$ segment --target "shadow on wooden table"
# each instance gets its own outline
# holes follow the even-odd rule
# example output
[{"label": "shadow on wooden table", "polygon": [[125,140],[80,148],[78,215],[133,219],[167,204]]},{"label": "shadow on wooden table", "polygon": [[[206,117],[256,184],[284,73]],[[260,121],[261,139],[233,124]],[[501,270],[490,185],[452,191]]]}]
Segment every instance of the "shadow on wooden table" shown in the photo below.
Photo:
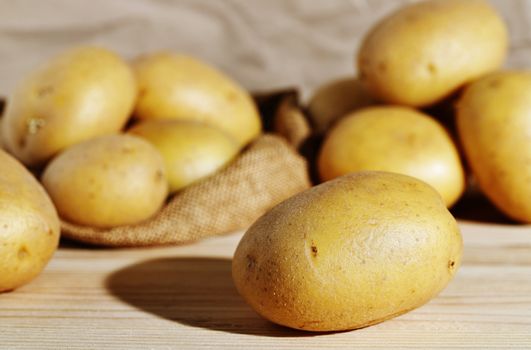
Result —
[{"label": "shadow on wooden table", "polygon": [[263,319],[254,312],[240,297],[232,283],[231,270],[231,260],[222,258],[163,258],[146,261],[132,265],[117,271],[107,278],[106,285],[109,291],[115,296],[125,302],[139,309],[166,319],[192,326],[234,333],[279,337],[313,336],[318,334],[304,332],[278,326]]}]

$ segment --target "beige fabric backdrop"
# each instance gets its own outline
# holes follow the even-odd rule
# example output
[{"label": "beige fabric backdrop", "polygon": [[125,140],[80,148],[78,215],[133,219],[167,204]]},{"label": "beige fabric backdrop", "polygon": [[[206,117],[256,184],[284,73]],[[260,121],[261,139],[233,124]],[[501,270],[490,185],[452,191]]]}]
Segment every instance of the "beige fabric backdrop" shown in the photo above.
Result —
[{"label": "beige fabric backdrop", "polygon": [[[23,74],[48,56],[70,46],[88,44],[100,45],[113,49],[128,58],[152,50],[169,49],[190,53],[210,62],[228,73],[252,90],[263,90],[287,86],[299,86],[306,96],[319,84],[331,78],[354,74],[353,58],[361,37],[377,19],[406,1],[378,0],[288,0],[284,1],[203,0],[0,0],[0,95],[7,95]],[[492,4],[498,8],[507,21],[511,32],[512,46],[508,65],[515,67],[531,66],[531,0],[491,0]]]}]

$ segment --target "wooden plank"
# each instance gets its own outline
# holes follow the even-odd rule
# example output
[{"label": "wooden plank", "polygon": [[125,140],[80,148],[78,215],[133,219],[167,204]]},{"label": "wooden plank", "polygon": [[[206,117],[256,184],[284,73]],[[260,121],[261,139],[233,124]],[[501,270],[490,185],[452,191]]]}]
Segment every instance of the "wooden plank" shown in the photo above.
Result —
[{"label": "wooden plank", "polygon": [[442,294],[423,307],[400,317],[369,328],[348,332],[324,334],[305,333],[276,326],[260,318],[237,295],[230,276],[230,260],[242,232],[211,239],[187,246],[140,249],[95,249],[70,245],[63,246],[41,276],[32,283],[14,292],[0,295],[0,349],[295,349],[349,348],[415,349],[438,348],[531,349],[531,227],[503,225],[480,225],[463,221],[462,226],[465,243],[464,263],[455,279]]}]

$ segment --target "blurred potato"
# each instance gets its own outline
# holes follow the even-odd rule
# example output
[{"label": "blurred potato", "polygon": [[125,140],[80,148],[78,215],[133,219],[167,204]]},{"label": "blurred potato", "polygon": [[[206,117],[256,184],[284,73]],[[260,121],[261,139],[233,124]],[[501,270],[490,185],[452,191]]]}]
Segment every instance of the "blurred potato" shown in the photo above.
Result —
[{"label": "blurred potato", "polygon": [[130,129],[129,133],[141,137],[153,144],[161,154],[165,162],[170,191],[175,192],[184,188],[189,185],[213,174],[229,163],[237,154],[239,150],[239,144],[224,132],[211,126],[195,122],[174,120],[150,120],[139,123]]},{"label": "blurred potato", "polygon": [[138,58],[133,65],[139,85],[140,95],[135,108],[135,116],[142,120],[166,119],[183,120],[190,120],[212,125],[224,131],[233,137],[242,146],[257,137],[261,130],[261,121],[256,107],[249,93],[230,78],[205,63],[185,55],[162,52],[148,55]]},{"label": "blurred potato", "polygon": [[480,187],[489,199],[503,212],[512,219],[531,224],[531,71],[506,71],[491,74],[473,83],[467,87],[457,105],[457,123],[459,135],[469,164]]},{"label": "blurred potato", "polygon": [[308,103],[308,111],[314,130],[318,134],[323,134],[338,120],[350,112],[376,103],[376,101],[363,86],[358,78],[344,78],[346,79],[334,80],[318,88]]},{"label": "blurred potato", "polygon": [[129,135],[110,135],[93,139],[73,146],[60,154],[49,163],[42,176],[42,183],[50,195],[62,219],[76,224],[94,227],[112,227],[138,223],[151,217],[162,207],[168,193],[168,186],[163,159],[157,150],[146,141],[138,137]]},{"label": "blurred potato", "polygon": [[0,286],[0,292],[8,291],[19,287],[27,283],[39,275],[53,255],[58,245],[60,233],[60,223],[55,209],[49,197],[42,187],[29,171],[20,163],[4,151],[0,150]]},{"label": "blurred potato", "polygon": [[420,107],[432,105],[448,96],[458,88],[500,67],[506,57],[508,45],[508,34],[503,20],[486,0],[431,0],[408,5],[398,10],[382,20],[368,33],[361,46],[358,55],[358,70],[361,80],[370,92],[380,99],[389,103]]},{"label": "blurred potato", "polygon": [[2,135],[6,148],[27,166],[41,166],[59,152],[77,143],[102,135],[114,133],[122,129],[131,114],[137,92],[136,82],[129,66],[119,57],[106,49],[94,47],[80,47],[63,52],[50,60],[21,83],[10,98],[3,118]]},{"label": "blurred potato", "polygon": [[456,147],[444,128],[430,116],[406,107],[389,106],[366,108],[352,113],[342,119],[329,133],[325,139],[318,158],[318,168],[321,180],[326,181],[353,172],[368,170],[379,170],[405,174],[423,180],[435,188],[442,196],[447,206],[452,206],[462,194],[465,184],[464,173]]}]

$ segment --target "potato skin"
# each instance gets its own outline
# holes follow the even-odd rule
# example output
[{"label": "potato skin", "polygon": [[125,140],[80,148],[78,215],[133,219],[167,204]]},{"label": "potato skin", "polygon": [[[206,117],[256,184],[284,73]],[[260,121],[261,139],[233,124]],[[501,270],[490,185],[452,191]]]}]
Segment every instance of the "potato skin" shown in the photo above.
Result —
[{"label": "potato skin", "polygon": [[167,120],[149,120],[140,123],[131,128],[129,133],[143,138],[155,146],[164,158],[171,192],[175,192],[191,184],[215,173],[232,160],[239,150],[239,144],[224,132],[208,125],[189,121]]},{"label": "potato skin", "polygon": [[114,133],[122,129],[131,113],[137,93],[136,83],[132,71],[124,61],[113,53],[105,49],[93,47],[81,47],[64,52],[53,58],[46,64],[27,78],[16,90],[8,103],[3,124],[3,137],[7,149],[25,164],[29,166],[40,166],[60,151],[74,144],[102,135]]},{"label": "potato skin", "polygon": [[343,118],[328,134],[322,146],[318,159],[318,168],[321,180],[326,181],[351,172],[366,170],[380,170],[401,173],[421,179],[435,188],[442,196],[447,206],[452,206],[464,192],[465,178],[458,152],[451,138],[443,127],[430,116],[406,107],[390,106],[380,106],[359,110]]},{"label": "potato skin", "polygon": [[243,146],[259,135],[261,128],[261,121],[256,107],[250,95],[234,81],[220,72],[200,61],[184,55],[162,52],[138,58],[134,63],[134,68],[139,85],[140,95],[135,108],[135,116],[141,119],[165,119],[192,120],[216,126],[226,132],[238,141]]},{"label": "potato skin", "polygon": [[319,134],[323,134],[335,123],[342,117],[355,110],[371,105],[376,104],[376,101],[363,86],[359,79],[355,78],[343,78],[345,79],[336,80],[329,82],[318,89],[311,98],[308,104],[308,112],[314,128],[314,131]]},{"label": "potato skin", "polygon": [[531,71],[506,71],[489,75],[473,83],[467,87],[457,105],[457,126],[462,145],[471,168],[482,190],[493,203],[504,213],[515,220],[531,224],[531,140],[529,132],[531,128]]},{"label": "potato skin", "polygon": [[294,196],[278,205],[255,222],[240,241],[234,256],[232,268],[233,278],[238,291],[259,314],[276,323],[293,328],[312,331],[335,331],[359,328],[378,323],[406,312],[425,303],[441,291],[452,278],[461,261],[462,241],[456,221],[447,210],[439,195],[427,184],[405,175],[381,172],[361,172],[348,175],[320,185]]},{"label": "potato skin", "polygon": [[34,279],[44,268],[57,248],[60,234],[60,223],[55,209],[50,199],[42,187],[32,175],[17,161],[5,152],[0,149],[0,243],[0,292],[12,290]]},{"label": "potato skin", "polygon": [[358,70],[365,86],[376,96],[389,103],[419,107],[431,105],[443,99],[464,84],[498,68],[502,64],[507,52],[508,42],[507,30],[501,18],[485,0],[433,0],[413,4],[405,7],[385,18],[368,34],[361,46],[358,56]]},{"label": "potato skin", "polygon": [[61,218],[73,223],[94,227],[111,227],[138,223],[151,217],[163,204],[168,193],[168,187],[163,159],[156,149],[145,140],[132,135],[107,135],[78,144],[61,153],[49,163],[42,176],[42,182],[56,206]]}]

